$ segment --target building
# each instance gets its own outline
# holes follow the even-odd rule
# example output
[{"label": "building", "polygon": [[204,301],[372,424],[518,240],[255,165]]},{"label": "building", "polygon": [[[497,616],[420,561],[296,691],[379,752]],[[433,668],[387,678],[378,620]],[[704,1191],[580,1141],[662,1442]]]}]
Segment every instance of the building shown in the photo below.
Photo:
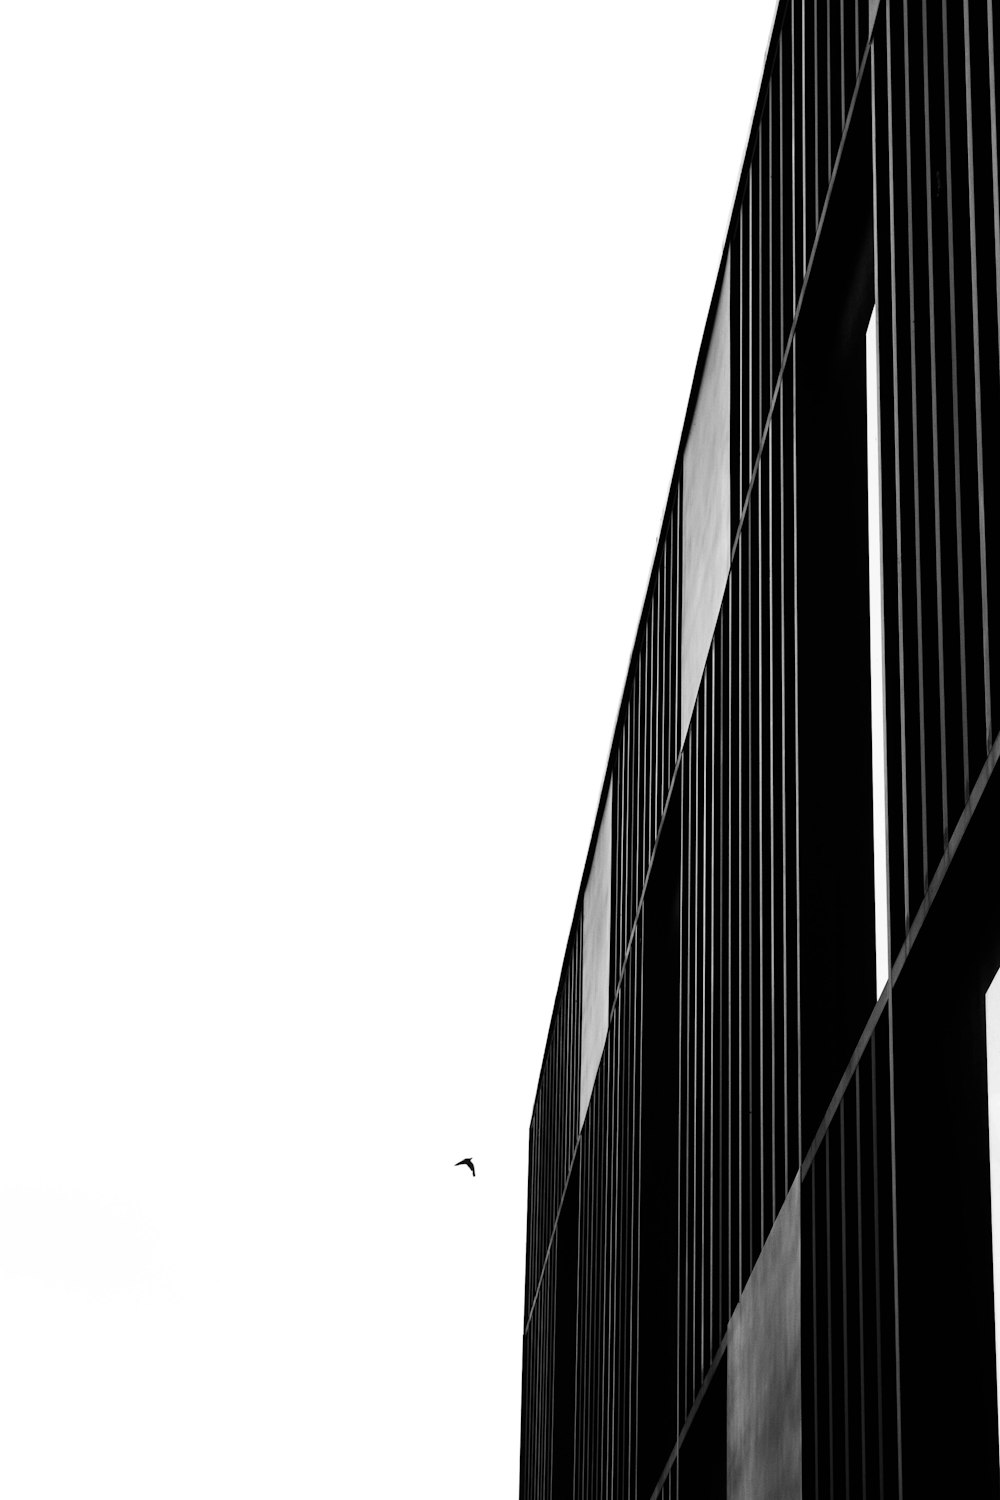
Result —
[{"label": "building", "polygon": [[994,855],[1000,837],[1000,386],[997,0],[782,0],[776,19],[552,1015],[530,1130],[522,1407],[521,1496],[618,1497],[1000,1495],[993,1216],[1000,1222],[1000,905]]}]

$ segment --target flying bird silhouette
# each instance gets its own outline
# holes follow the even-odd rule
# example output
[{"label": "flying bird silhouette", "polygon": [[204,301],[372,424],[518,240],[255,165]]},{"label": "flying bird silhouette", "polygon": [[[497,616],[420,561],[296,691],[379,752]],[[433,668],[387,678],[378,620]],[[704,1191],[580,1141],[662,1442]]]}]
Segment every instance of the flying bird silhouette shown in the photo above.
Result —
[{"label": "flying bird silhouette", "polygon": [[455,1163],[455,1166],[464,1165],[468,1167],[474,1177],[475,1177],[475,1168],[472,1160],[470,1157],[466,1157]]}]

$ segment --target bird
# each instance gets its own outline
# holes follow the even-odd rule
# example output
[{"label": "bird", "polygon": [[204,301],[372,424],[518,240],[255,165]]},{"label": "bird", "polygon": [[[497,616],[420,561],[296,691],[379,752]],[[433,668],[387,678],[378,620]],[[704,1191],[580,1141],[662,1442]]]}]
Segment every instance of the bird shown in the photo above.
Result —
[{"label": "bird", "polygon": [[468,1167],[474,1177],[475,1177],[475,1168],[472,1160],[469,1156],[462,1159],[454,1164],[456,1166],[464,1165]]}]

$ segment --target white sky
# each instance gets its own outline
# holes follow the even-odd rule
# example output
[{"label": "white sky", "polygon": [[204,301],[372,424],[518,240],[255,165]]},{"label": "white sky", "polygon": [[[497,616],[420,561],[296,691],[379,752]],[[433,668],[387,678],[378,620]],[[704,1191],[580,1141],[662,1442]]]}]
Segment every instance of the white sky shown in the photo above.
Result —
[{"label": "white sky", "polygon": [[[528,1124],[549,1015],[770,31],[774,0],[683,5],[218,3],[59,5],[13,0],[0,23],[0,1487],[3,1496],[199,1497],[516,1495]],[[471,1152],[478,1177],[451,1166]]]}]

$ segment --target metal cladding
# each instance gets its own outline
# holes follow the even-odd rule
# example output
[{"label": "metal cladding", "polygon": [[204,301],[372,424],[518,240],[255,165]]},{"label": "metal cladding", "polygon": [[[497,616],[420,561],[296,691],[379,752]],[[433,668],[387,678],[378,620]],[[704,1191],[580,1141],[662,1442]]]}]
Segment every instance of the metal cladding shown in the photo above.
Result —
[{"label": "metal cladding", "polygon": [[[987,1069],[987,994],[1000,967],[996,851],[1000,846],[1000,641],[1000,169],[998,165],[1000,0],[781,0],[777,15],[564,962],[530,1128],[521,1443],[522,1497],[879,1496],[964,1492],[1000,1496],[993,1246],[1000,1205],[989,1162],[1000,1159],[1000,1068]],[[875,891],[884,878],[889,922],[877,929]],[[881,658],[885,696],[872,707],[873,662]]]}]

